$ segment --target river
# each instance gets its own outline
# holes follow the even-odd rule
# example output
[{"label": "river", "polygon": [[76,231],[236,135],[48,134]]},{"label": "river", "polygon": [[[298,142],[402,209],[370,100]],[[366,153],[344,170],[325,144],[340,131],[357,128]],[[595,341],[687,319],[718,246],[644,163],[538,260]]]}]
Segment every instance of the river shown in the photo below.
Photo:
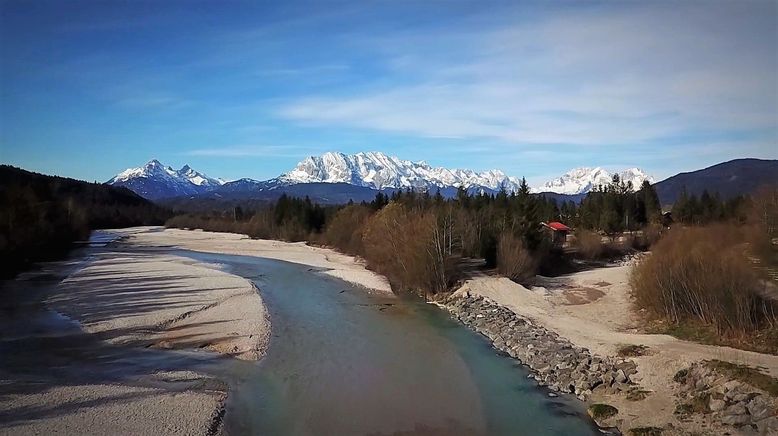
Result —
[{"label": "river", "polygon": [[[214,374],[229,384],[230,390],[224,424],[228,434],[316,435],[463,435],[484,434],[507,435],[591,435],[599,433],[578,402],[566,397],[549,397],[547,391],[527,378],[528,372],[514,360],[497,354],[485,339],[449,318],[445,311],[412,297],[394,298],[379,296],[301,265],[262,258],[202,253],[170,248],[173,254],[222,265],[225,270],[255,282],[271,316],[272,336],[266,356],[259,363],[214,357],[211,353],[107,347],[85,334],[62,334],[79,329],[76,324],[34,304],[4,321],[4,329],[16,329],[16,337],[0,344],[0,351],[14,358],[2,359],[0,369],[11,373],[45,371],[56,377],[122,377],[151,368],[167,369],[190,368]],[[103,247],[88,247],[73,255],[83,259],[92,250],[111,249]],[[29,281],[25,286],[44,289],[47,279]],[[27,291],[28,296],[43,294]],[[42,333],[57,331],[56,336]]]}]

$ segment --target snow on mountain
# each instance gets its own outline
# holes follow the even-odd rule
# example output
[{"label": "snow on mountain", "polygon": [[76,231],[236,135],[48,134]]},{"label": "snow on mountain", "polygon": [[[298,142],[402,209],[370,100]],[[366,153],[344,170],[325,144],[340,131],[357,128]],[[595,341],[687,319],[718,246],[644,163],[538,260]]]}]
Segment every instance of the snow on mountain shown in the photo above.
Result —
[{"label": "snow on mountain", "polygon": [[[324,183],[329,184],[342,183],[370,189],[425,189],[430,190],[463,187],[470,190],[498,191],[502,188],[509,192],[517,190],[521,181],[498,170],[480,172],[464,169],[452,169],[433,167],[422,161],[412,162],[378,152],[357,153],[349,155],[330,151],[320,156],[310,156],[299,162],[293,170],[273,179],[262,181],[242,179],[226,183],[222,179],[211,178],[186,165],[178,170],[164,165],[155,159],[141,167],[128,169],[118,174],[106,183],[117,186],[123,186],[150,200],[211,193],[215,195],[249,196],[278,189],[289,189],[296,184]],[[585,194],[599,185],[609,184],[613,174],[602,168],[575,168],[562,176],[534,189],[533,192],[551,192],[570,195]],[[618,173],[623,180],[632,182],[637,189],[645,179],[653,183],[654,179],[636,167]],[[327,190],[321,187],[302,187],[302,192],[306,189]]]},{"label": "snow on mountain", "polygon": [[125,187],[148,199],[155,199],[198,194],[222,185],[225,181],[208,177],[186,165],[179,170],[175,170],[169,166],[165,166],[157,160],[153,159],[141,167],[128,169],[118,174],[106,183],[112,185]]},{"label": "snow on mountain", "polygon": [[520,182],[515,178],[507,176],[499,170],[492,170],[479,173],[469,170],[433,167],[422,161],[415,162],[404,160],[378,152],[357,153],[350,155],[334,152],[329,152],[319,156],[310,156],[302,161],[291,171],[279,177],[278,180],[289,184],[322,182],[327,183],[344,183],[376,189],[397,188],[411,188],[422,189],[452,187],[477,188],[485,188],[496,191],[503,187],[508,191],[516,190]]},{"label": "snow on mountain", "polygon": [[[551,192],[570,195],[581,194],[587,193],[600,185],[606,185],[610,183],[614,175],[601,167],[592,168],[584,167],[571,170],[560,177],[547,182],[541,186],[533,189],[533,192]],[[654,178],[637,168],[630,168],[617,173],[622,181],[628,182],[632,182],[634,189],[638,189],[645,179],[654,184]]]}]

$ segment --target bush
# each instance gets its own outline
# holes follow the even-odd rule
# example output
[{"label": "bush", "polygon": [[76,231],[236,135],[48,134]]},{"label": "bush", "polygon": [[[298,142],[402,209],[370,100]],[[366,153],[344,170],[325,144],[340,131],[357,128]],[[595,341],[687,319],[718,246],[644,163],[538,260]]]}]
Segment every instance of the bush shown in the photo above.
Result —
[{"label": "bush", "polygon": [[719,224],[702,228],[674,228],[655,245],[651,255],[634,269],[630,279],[633,295],[638,306],[647,309],[651,314],[676,324],[692,321],[714,326],[719,334],[728,332],[753,333],[761,329],[775,326],[777,305],[773,300],[765,299],[760,293],[762,286],[752,264],[746,257],[743,230],[732,225]]},{"label": "bush", "polygon": [[663,432],[663,428],[655,427],[647,426],[649,427],[640,427],[632,428],[628,431],[630,436],[661,436]]},{"label": "bush", "polygon": [[524,245],[521,239],[507,232],[502,234],[499,240],[497,248],[497,270],[503,275],[513,280],[517,281],[526,280],[534,275],[537,267],[537,263],[530,252]]},{"label": "bush", "polygon": [[395,288],[414,290],[427,296],[447,289],[456,280],[455,267],[455,257],[444,249],[448,236],[440,226],[436,215],[431,212],[424,213],[410,212],[400,203],[391,202],[368,220],[363,234],[364,256],[370,266],[380,273],[386,276]]},{"label": "bush", "polygon": [[645,355],[649,347],[642,345],[623,345],[617,350],[617,355],[621,357],[636,357]]},{"label": "bush", "polygon": [[681,369],[674,375],[673,380],[678,383],[686,383],[687,378],[689,374],[689,370],[687,369]]},{"label": "bush", "polygon": [[710,360],[704,362],[705,366],[725,375],[730,378],[735,379],[768,392],[772,397],[778,397],[778,379],[762,372],[760,369],[718,360]]},{"label": "bush", "polygon": [[579,256],[591,260],[600,257],[604,251],[604,247],[601,236],[597,233],[586,230],[580,229],[575,232],[574,248],[575,246],[577,248]]},{"label": "bush", "polygon": [[590,406],[587,411],[588,413],[595,421],[602,420],[612,417],[618,414],[618,409],[615,407],[607,404],[597,403]]},{"label": "bush", "polygon": [[649,248],[658,242],[662,235],[663,227],[659,224],[653,223],[648,225],[643,229],[642,234],[638,242],[642,249]]},{"label": "bush", "polygon": [[348,254],[364,256],[364,247],[362,242],[362,238],[365,225],[370,216],[371,211],[368,207],[359,205],[351,205],[342,209],[336,213],[326,228],[323,238],[324,243],[334,247]]}]

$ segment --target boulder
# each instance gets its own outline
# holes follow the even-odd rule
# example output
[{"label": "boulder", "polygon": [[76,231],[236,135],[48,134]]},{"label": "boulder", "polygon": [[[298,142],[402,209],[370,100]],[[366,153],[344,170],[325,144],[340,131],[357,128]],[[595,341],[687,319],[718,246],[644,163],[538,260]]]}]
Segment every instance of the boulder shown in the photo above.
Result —
[{"label": "boulder", "polygon": [[722,415],[744,415],[748,413],[746,406],[742,403],[734,403],[722,411]]},{"label": "boulder", "polygon": [[746,408],[754,421],[760,421],[775,415],[775,409],[773,405],[770,401],[765,399],[761,396],[756,396],[751,401],[746,404]]},{"label": "boulder", "polygon": [[740,426],[752,423],[751,422],[751,417],[748,415],[725,415],[721,417],[721,423],[734,426]]},{"label": "boulder", "polygon": [[712,398],[710,399],[709,406],[710,410],[715,412],[720,411],[726,408],[727,407],[727,403],[725,401]]}]

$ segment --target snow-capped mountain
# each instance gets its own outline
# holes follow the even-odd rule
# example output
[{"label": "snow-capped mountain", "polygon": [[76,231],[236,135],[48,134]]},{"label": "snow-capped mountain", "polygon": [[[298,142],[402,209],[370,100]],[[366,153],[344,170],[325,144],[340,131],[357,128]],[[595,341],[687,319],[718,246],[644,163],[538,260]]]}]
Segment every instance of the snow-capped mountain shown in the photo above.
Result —
[{"label": "snow-capped mountain", "polygon": [[[472,191],[496,192],[503,188],[509,192],[517,191],[521,180],[506,175],[497,169],[478,173],[471,170],[433,167],[422,161],[412,162],[378,152],[357,153],[349,155],[330,151],[320,156],[310,156],[299,162],[294,169],[273,179],[262,181],[245,178],[226,183],[220,179],[208,177],[186,165],[177,171],[155,159],[141,167],[127,169],[105,183],[128,188],[147,199],[155,200],[176,197],[210,195],[216,198],[271,198],[279,192],[290,192],[300,196],[311,194],[324,199],[341,198],[345,191],[355,195],[354,187],[359,188],[360,199],[370,198],[374,195],[371,190],[400,189],[434,190],[439,189],[446,195],[452,195],[459,186]],[[598,186],[608,184],[613,174],[600,167],[574,169],[562,176],[532,190],[535,192],[550,192],[569,195],[584,194]],[[618,173],[623,180],[631,181],[636,190],[645,179],[653,183],[654,179],[636,167]]]},{"label": "snow-capped mountain", "polygon": [[[581,194],[585,194],[600,185],[606,185],[610,183],[614,175],[601,167],[591,168],[584,167],[573,169],[562,176],[547,182],[541,186],[533,189],[533,192],[551,192],[570,195]],[[617,173],[621,179],[626,182],[632,182],[633,189],[638,189],[645,179],[654,184],[654,178],[637,168],[630,168]]]},{"label": "snow-capped mountain", "polygon": [[118,174],[105,183],[112,185],[126,187],[147,199],[156,199],[199,194],[215,188],[224,184],[223,180],[208,177],[186,165],[179,170],[175,170],[169,166],[165,166],[157,160],[153,159],[141,167],[128,169]]},{"label": "snow-capped mountain", "polygon": [[359,153],[348,155],[341,153],[329,152],[319,156],[311,156],[302,161],[291,171],[280,176],[278,180],[289,184],[302,183],[344,183],[376,189],[399,188],[432,189],[430,188],[461,187],[469,189],[487,189],[496,191],[504,187],[509,192],[518,189],[519,179],[507,176],[499,170],[492,170],[479,173],[469,170],[433,167],[422,161],[415,162],[404,160],[378,152]]}]

